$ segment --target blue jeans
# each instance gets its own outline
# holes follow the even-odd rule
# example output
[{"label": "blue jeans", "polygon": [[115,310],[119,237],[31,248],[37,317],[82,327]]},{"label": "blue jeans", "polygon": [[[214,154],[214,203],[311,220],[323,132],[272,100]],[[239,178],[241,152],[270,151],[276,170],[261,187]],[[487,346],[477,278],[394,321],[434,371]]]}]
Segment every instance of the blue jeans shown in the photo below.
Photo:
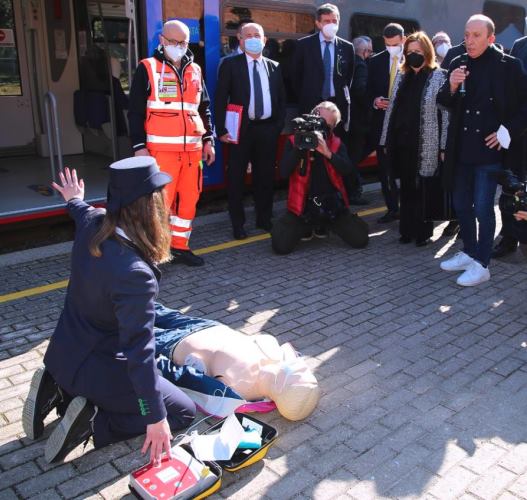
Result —
[{"label": "blue jeans", "polygon": [[[464,245],[464,252],[486,267],[490,260],[496,224],[494,208],[494,202],[497,188],[498,174],[502,169],[501,163],[480,165],[460,164],[456,168],[453,195],[453,202],[460,226],[460,232]],[[479,235],[476,226],[476,218],[479,224]]]}]

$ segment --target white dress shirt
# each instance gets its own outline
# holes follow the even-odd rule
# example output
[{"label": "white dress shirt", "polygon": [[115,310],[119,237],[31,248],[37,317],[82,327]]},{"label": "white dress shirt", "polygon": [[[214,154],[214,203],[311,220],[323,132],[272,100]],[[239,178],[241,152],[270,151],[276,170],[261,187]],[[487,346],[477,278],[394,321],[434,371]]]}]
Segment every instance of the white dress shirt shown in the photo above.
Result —
[{"label": "white dress shirt", "polygon": [[[330,40],[329,48],[331,59],[331,74],[332,76],[330,84],[330,91],[331,97],[335,97],[335,92],[333,78],[334,72],[335,50],[335,44],[336,36],[331,42]],[[326,46],[326,40],[322,32],[319,32],[319,35],[321,51],[322,61],[324,61],[324,54]]]},{"label": "white dress shirt", "polygon": [[254,107],[254,87],[253,76],[254,60],[258,61],[258,65],[257,65],[261,83],[263,98],[263,115],[258,119],[262,120],[272,117],[272,111],[269,78],[266,66],[264,61],[262,55],[255,59],[246,53],[250,84],[250,100],[248,113],[249,119],[253,120],[255,118]]}]

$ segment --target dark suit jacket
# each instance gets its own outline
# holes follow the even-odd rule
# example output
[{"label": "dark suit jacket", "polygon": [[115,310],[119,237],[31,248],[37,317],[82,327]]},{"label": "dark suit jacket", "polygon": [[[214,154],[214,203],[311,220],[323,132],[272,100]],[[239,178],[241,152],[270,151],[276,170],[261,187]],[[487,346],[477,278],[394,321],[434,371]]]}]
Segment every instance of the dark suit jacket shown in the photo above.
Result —
[{"label": "dark suit jacket", "polygon": [[[103,213],[80,200],[73,199],[68,204],[68,209],[76,225],[75,240],[72,251],[70,280],[63,309],[44,358],[45,365],[57,383],[70,394],[83,396],[104,409],[104,401],[110,401],[124,412],[131,412],[130,406],[137,407],[137,413],[144,416],[145,425],[158,422],[167,416],[159,386],[159,375],[156,367],[153,329],[155,316],[154,309],[154,300],[158,292],[158,281],[159,271],[145,262],[132,247],[110,238],[101,245],[102,256],[98,258],[91,255],[88,248],[91,239],[100,226]],[[139,398],[148,409],[147,415],[140,411]]]},{"label": "dark suit jacket", "polygon": [[356,55],[355,58],[355,67],[353,80],[351,90],[351,130],[356,132],[359,131],[364,134],[369,128],[369,118],[371,114],[371,109],[367,95],[368,85],[368,63],[360,57]]},{"label": "dark suit jacket", "polygon": [[381,96],[388,97],[389,91],[390,69],[390,56],[388,51],[384,50],[369,59],[368,66],[367,97],[367,105],[372,111],[370,134],[368,141],[370,148],[377,148],[381,136],[385,113],[384,110],[373,108],[373,103],[376,98]]},{"label": "dark suit jacket", "polygon": [[[241,54],[236,56],[225,58],[220,66],[215,101],[216,132],[218,137],[227,133],[225,126],[225,119],[227,104],[243,105],[242,121],[240,131],[240,138],[245,133],[249,120],[248,112],[250,101],[250,82],[246,54]],[[286,110],[285,93],[281,69],[278,63],[270,59],[263,57],[269,77],[269,82],[271,97],[272,114],[271,119],[276,125],[278,132],[283,128]]]},{"label": "dark suit jacket", "polygon": [[511,50],[510,55],[519,59],[522,63],[524,71],[527,71],[527,36],[515,41]]},{"label": "dark suit jacket", "polygon": [[448,70],[451,62],[453,59],[467,52],[464,41],[458,45],[454,46],[450,48],[441,64],[441,68]]},{"label": "dark suit jacket", "polygon": [[[319,34],[318,32],[298,40],[293,64],[294,70],[295,85],[300,113],[308,113],[318,104],[322,101],[322,94],[324,82],[324,70]],[[355,57],[353,45],[340,37],[336,37],[335,46],[333,81],[335,92],[335,102],[341,113],[343,125],[348,122],[350,102],[351,102],[350,89],[353,78]]]},{"label": "dark suit jacket", "polygon": [[[496,112],[499,122],[507,128],[512,140],[508,150],[502,149],[503,166],[514,171],[522,160],[523,141],[521,136],[527,132],[527,76],[524,72],[519,60],[503,53],[491,45],[492,57],[492,69],[489,73]],[[460,128],[463,122],[463,99],[460,93],[451,94],[449,79],[451,72],[460,66],[461,56],[457,56],[451,63],[448,77],[438,95],[437,102],[445,107],[451,112],[448,133],[444,173],[446,186],[451,188],[459,153],[459,142]]]}]

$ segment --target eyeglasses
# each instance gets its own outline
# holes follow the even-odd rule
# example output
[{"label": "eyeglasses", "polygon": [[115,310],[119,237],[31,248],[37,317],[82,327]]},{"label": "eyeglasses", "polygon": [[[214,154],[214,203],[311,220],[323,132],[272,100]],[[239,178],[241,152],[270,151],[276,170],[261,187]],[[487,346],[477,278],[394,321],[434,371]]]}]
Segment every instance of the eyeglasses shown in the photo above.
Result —
[{"label": "eyeglasses", "polygon": [[188,41],[180,41],[172,39],[167,38],[166,36],[162,35],[162,36],[168,43],[170,45],[178,47],[178,46],[184,48],[188,48],[189,44]]}]

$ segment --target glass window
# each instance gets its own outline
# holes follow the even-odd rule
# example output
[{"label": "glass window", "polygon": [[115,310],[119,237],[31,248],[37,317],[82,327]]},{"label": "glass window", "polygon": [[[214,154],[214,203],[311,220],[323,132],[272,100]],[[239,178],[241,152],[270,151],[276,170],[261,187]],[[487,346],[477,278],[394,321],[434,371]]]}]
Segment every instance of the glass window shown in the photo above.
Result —
[{"label": "glass window", "polygon": [[405,33],[409,34],[420,29],[419,23],[415,20],[403,19],[399,19],[391,17],[374,16],[365,14],[356,14],[351,17],[350,24],[351,33],[353,38],[364,35],[366,35],[373,39],[373,49],[376,53],[384,50],[385,48],[384,42],[382,34],[385,26],[391,22],[395,22],[400,24],[404,27]]},{"label": "glass window", "polygon": [[22,91],[19,65],[17,49],[13,7],[11,0],[0,0],[0,95],[5,96],[18,96],[22,95]]},{"label": "glass window", "polygon": [[483,13],[492,19],[496,26],[496,42],[502,45],[505,50],[510,50],[515,40],[523,36],[525,25],[525,21],[526,11],[524,7],[495,1],[487,1],[484,5]]}]

